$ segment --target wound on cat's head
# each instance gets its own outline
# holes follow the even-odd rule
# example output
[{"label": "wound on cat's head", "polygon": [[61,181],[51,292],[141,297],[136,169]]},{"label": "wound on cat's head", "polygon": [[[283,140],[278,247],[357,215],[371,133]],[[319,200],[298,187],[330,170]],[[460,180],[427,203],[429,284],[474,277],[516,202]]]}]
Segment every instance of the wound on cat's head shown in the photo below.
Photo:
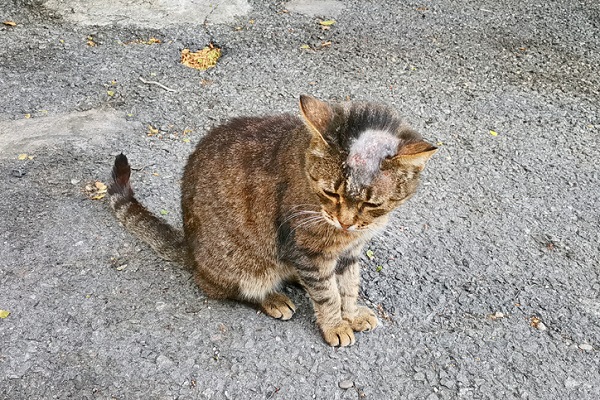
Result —
[{"label": "wound on cat's head", "polygon": [[312,135],[311,143],[307,151],[305,167],[313,189],[320,201],[323,215],[329,223],[345,231],[358,231],[382,225],[385,221],[387,214],[414,194],[417,188],[419,175],[428,159],[437,151],[436,147],[424,141],[418,133],[407,127],[394,111],[386,107],[370,104],[348,104],[332,105],[309,96],[300,96],[300,107],[303,118]]}]

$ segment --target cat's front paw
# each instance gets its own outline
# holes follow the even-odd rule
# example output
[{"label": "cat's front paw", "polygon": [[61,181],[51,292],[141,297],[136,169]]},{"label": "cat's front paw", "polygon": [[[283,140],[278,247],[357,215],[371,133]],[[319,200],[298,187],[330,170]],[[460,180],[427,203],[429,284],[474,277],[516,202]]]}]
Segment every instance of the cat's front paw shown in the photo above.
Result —
[{"label": "cat's front paw", "polygon": [[322,336],[327,343],[332,346],[341,347],[349,346],[355,343],[354,331],[348,322],[343,320],[337,324],[330,326],[321,327]]},{"label": "cat's front paw", "polygon": [[284,320],[289,320],[293,315],[296,309],[296,307],[292,301],[286,296],[280,293],[274,292],[267,296],[260,305],[262,310],[268,315],[274,318]]},{"label": "cat's front paw", "polygon": [[358,332],[369,331],[374,329],[378,324],[378,319],[374,312],[370,308],[363,306],[359,306],[357,311],[354,315],[350,316],[343,315],[344,320],[348,321],[353,331]]}]

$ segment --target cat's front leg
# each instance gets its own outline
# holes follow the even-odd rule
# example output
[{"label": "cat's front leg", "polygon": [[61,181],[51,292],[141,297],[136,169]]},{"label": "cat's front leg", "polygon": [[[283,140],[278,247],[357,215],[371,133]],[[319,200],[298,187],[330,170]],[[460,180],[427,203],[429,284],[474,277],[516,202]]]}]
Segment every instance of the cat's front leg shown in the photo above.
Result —
[{"label": "cat's front leg", "polygon": [[354,344],[355,340],[354,333],[349,321],[343,319],[341,313],[341,298],[339,293],[335,271],[335,260],[325,260],[320,258],[316,258],[311,260],[305,259],[305,261],[297,265],[298,275],[302,284],[308,293],[313,303],[318,325],[325,341],[332,346],[348,346]]},{"label": "cat's front leg", "polygon": [[339,258],[335,271],[341,300],[341,315],[343,319],[349,322],[353,330],[358,332],[372,330],[377,326],[378,320],[374,312],[367,307],[357,305],[357,301],[360,284],[360,278],[359,255],[362,248],[358,248],[353,251],[346,253]]}]

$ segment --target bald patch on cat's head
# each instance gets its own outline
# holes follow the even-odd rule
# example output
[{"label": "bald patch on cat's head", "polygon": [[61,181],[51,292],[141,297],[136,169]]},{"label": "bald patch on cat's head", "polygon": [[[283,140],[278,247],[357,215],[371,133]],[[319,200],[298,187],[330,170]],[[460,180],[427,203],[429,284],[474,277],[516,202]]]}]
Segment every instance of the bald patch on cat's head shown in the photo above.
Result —
[{"label": "bald patch on cat's head", "polygon": [[348,170],[348,190],[352,193],[358,193],[370,185],[374,178],[378,175],[382,161],[387,158],[393,157],[397,152],[401,140],[394,134],[384,130],[370,129],[361,133],[351,144],[346,162]]}]

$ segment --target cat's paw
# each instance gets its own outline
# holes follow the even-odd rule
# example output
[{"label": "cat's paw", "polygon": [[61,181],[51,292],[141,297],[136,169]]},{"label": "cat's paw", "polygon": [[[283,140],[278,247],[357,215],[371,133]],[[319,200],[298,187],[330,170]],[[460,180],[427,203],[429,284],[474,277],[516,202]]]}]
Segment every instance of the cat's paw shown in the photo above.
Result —
[{"label": "cat's paw", "polygon": [[345,320],[348,321],[353,331],[358,332],[369,331],[374,329],[378,324],[378,319],[374,312],[367,307],[363,306],[359,306],[356,314],[351,317],[347,316],[343,316]]},{"label": "cat's paw", "polygon": [[292,301],[286,296],[280,293],[270,293],[260,305],[263,312],[272,317],[278,319],[285,320],[289,320],[293,315],[296,309],[296,307]]},{"label": "cat's paw", "polygon": [[328,327],[321,327],[322,335],[324,339],[329,345],[339,347],[343,347],[352,345],[355,343],[355,339],[353,329],[347,321],[342,320],[341,322],[335,325]]}]

